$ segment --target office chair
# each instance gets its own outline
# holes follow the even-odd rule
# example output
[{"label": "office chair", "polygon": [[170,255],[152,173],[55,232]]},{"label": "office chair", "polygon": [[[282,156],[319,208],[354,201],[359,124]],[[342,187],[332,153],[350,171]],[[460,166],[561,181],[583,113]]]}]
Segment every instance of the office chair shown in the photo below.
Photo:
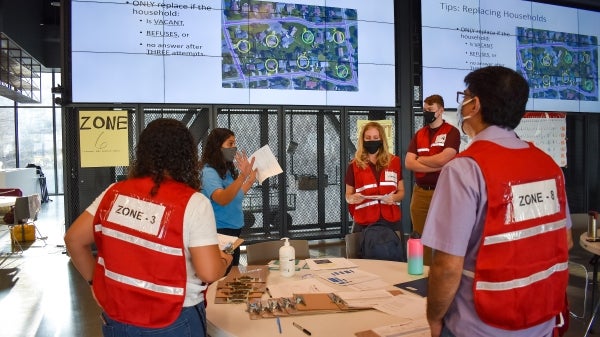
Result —
[{"label": "office chair", "polygon": [[[247,265],[267,265],[270,261],[279,259],[279,248],[284,245],[284,240],[275,240],[273,241],[268,241],[251,244],[246,246]],[[310,258],[308,242],[307,240],[289,240],[290,245],[294,247],[295,251],[295,258],[299,260]]]},{"label": "office chair", "polygon": [[355,233],[350,233],[345,235],[345,244],[346,258],[350,259],[354,259],[361,258],[360,255],[360,241],[361,235],[360,231]]},{"label": "office chair", "polygon": [[[360,244],[362,233],[360,232],[356,232],[354,233],[350,233],[345,235],[346,258],[362,258],[361,253],[361,249]],[[403,235],[401,231],[395,231],[401,240],[403,246],[406,248],[406,243]]]},{"label": "office chair", "polygon": [[26,225],[29,225],[33,226],[34,233],[33,240],[28,241],[34,241],[38,239],[43,241],[45,247],[47,237],[42,235],[35,223],[35,221],[39,212],[41,203],[40,202],[39,195],[35,194],[24,197],[16,197],[14,208],[14,224],[12,224],[11,229],[13,235],[11,235],[12,241],[12,249],[14,253],[15,245],[21,253],[24,251],[20,241],[27,241],[26,229]]}]

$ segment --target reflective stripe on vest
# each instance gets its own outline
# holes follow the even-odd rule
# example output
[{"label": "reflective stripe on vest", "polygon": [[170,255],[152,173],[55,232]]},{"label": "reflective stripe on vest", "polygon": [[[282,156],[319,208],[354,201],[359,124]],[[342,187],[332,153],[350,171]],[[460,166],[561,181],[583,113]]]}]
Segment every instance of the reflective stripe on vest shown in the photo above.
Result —
[{"label": "reflective stripe on vest", "polygon": [[566,219],[565,219],[554,222],[540,225],[522,230],[505,233],[486,237],[483,242],[484,245],[490,245],[509,242],[524,239],[556,230],[563,229],[566,227]]},{"label": "reflective stripe on vest", "polygon": [[367,184],[369,185],[365,185],[359,188],[357,188],[355,192],[358,193],[368,189],[376,188],[379,186],[376,184]]},{"label": "reflective stripe on vest", "polygon": [[476,282],[475,288],[476,290],[497,291],[504,291],[523,287],[528,286],[540,281],[547,279],[555,273],[558,272],[564,271],[568,269],[568,262],[564,262],[562,263],[558,263],[545,270],[532,274],[527,277],[505,281],[499,282],[492,282],[480,281]]},{"label": "reflective stripe on vest", "polygon": [[176,247],[172,247],[149,241],[135,236],[112,229],[104,227],[100,224],[95,225],[95,232],[102,232],[103,235],[117,239],[135,245],[166,254],[170,255],[179,256],[183,255],[183,250]]},{"label": "reflective stripe on vest", "polygon": [[143,280],[138,279],[117,273],[107,269],[104,263],[104,260],[101,256],[96,262],[104,267],[104,272],[106,277],[118,282],[129,285],[134,287],[139,288],[158,293],[171,295],[178,296],[184,296],[185,292],[185,288],[163,286]]}]

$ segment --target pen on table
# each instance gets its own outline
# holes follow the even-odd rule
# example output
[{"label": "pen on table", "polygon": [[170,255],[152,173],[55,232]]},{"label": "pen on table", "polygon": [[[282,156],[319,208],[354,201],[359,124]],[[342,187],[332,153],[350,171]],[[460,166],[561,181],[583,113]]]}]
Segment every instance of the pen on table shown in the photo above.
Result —
[{"label": "pen on table", "polygon": [[311,334],[312,333],[308,330],[304,328],[295,322],[293,322],[293,326],[294,326],[302,331],[306,334],[310,336]]},{"label": "pen on table", "polygon": [[266,288],[266,291],[270,299],[271,298],[273,297],[271,293],[270,292],[269,288]]},{"label": "pen on table", "polygon": [[282,329],[280,319],[278,315],[276,318],[276,321],[278,328],[279,333],[282,334]]}]

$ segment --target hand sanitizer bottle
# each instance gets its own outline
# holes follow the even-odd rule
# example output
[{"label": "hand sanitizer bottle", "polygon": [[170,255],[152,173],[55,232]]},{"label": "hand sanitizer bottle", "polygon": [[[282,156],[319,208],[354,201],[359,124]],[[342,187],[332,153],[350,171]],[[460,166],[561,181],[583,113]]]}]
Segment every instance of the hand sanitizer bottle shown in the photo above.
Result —
[{"label": "hand sanitizer bottle", "polygon": [[295,271],[295,249],[289,244],[289,240],[286,236],[285,238],[280,239],[285,241],[284,245],[280,247],[279,252],[279,266],[281,275],[285,277],[290,277],[294,275]]}]

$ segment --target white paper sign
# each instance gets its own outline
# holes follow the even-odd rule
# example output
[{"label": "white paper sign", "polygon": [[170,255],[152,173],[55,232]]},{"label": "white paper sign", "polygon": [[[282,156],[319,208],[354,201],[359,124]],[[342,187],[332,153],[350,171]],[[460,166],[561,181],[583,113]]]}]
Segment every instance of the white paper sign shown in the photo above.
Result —
[{"label": "white paper sign", "polygon": [[118,195],[109,213],[107,220],[129,228],[156,236],[158,235],[160,227],[165,211],[165,207],[161,205],[148,202],[138,199],[122,195]]},{"label": "white paper sign", "polygon": [[556,181],[552,178],[547,180],[511,186],[512,196],[512,220],[507,215],[506,224],[514,221],[519,222],[548,215],[555,214],[561,210],[558,202]]}]

